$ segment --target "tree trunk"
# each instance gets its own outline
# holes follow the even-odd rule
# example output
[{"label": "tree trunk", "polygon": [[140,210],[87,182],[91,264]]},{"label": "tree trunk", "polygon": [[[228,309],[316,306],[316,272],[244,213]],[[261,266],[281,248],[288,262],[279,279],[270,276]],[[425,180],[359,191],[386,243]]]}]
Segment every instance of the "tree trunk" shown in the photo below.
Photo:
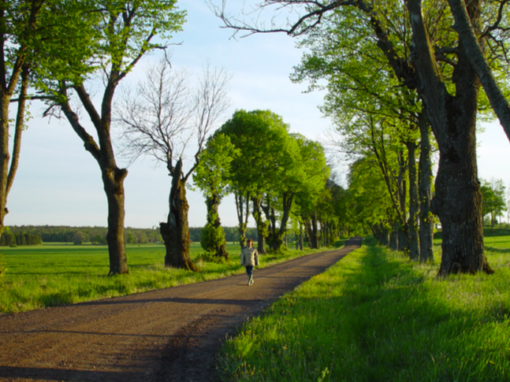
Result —
[{"label": "tree trunk", "polygon": [[313,238],[312,226],[311,219],[307,217],[308,218],[303,218],[303,220],[305,227],[305,233],[306,237],[308,240],[308,246],[310,249],[314,249]]},{"label": "tree trunk", "polygon": [[107,239],[110,263],[109,275],[128,273],[127,260],[124,243],[124,192],[123,183],[128,170],[118,168],[116,163],[110,134],[111,122],[111,107],[116,84],[115,86],[114,74],[109,80],[104,93],[101,108],[101,114],[97,112],[83,84],[74,86],[74,89],[78,95],[94,126],[98,137],[99,146],[81,124],[78,116],[71,108],[67,95],[67,86],[62,80],[60,84],[60,94],[66,98],[59,104],[74,131],[82,140],[85,148],[96,160],[101,170],[104,189],[107,197],[108,205],[108,228]]},{"label": "tree trunk", "polygon": [[388,246],[389,244],[388,233],[388,229],[382,224],[379,224],[371,226],[371,230],[372,230],[374,236],[378,242],[379,245],[384,246]]},{"label": "tree trunk", "polygon": [[404,252],[404,253],[408,254],[409,250],[409,234],[405,227],[403,225],[399,225],[398,232],[398,251]]},{"label": "tree trunk", "polygon": [[392,231],[390,234],[390,249],[394,251],[397,251],[399,246],[398,247],[399,232],[399,228],[400,226],[397,218],[394,222]]},{"label": "tree trunk", "polygon": [[[214,252],[214,256],[222,259],[228,260],[229,256],[228,252],[226,250],[226,243],[224,239],[225,235],[221,226],[221,221],[219,217],[219,210],[220,198],[217,193],[213,192],[211,196],[207,198],[206,203],[208,211],[207,213],[208,223],[213,225],[216,230],[221,229],[222,233],[223,241],[220,243],[216,243],[216,248]],[[212,218],[215,221],[208,221]]]},{"label": "tree trunk", "polygon": [[266,254],[265,244],[265,240],[268,234],[267,231],[267,225],[263,218],[262,214],[261,207],[262,196],[258,196],[256,197],[252,197],[253,211],[253,216],[255,220],[257,227],[257,236],[258,240],[257,245],[257,250],[259,254]]},{"label": "tree trunk", "polygon": [[300,231],[299,236],[299,249],[302,250],[304,249],[304,240],[303,229],[303,225],[300,221],[299,226]]},{"label": "tree trunk", "polygon": [[[477,174],[476,153],[476,140],[475,131],[478,93],[480,85],[476,73],[464,51],[461,40],[459,45],[457,62],[452,78],[455,84],[455,96],[449,94],[436,65],[435,57],[432,51],[423,18],[420,0],[409,0],[407,4],[410,16],[414,42],[413,63],[417,70],[422,87],[417,88],[424,102],[431,126],[439,146],[440,156],[434,197],[431,203],[431,209],[439,218],[443,227],[442,260],[438,276],[445,276],[451,273],[474,273],[478,271],[493,273],[487,262],[484,253],[482,215],[482,197]],[[479,17],[478,10],[480,6],[479,1],[471,1],[470,6],[471,17],[476,21]]]},{"label": "tree trunk", "polygon": [[317,214],[315,210],[312,215],[311,227],[312,231],[312,237],[313,249],[318,249],[319,247],[318,227],[318,223]]},{"label": "tree trunk", "polygon": [[434,219],[432,215],[430,203],[432,198],[431,187],[432,172],[431,167],[431,149],[429,135],[429,126],[428,119],[423,111],[419,117],[419,123],[421,139],[420,144],[419,175],[419,188],[420,210],[420,262],[426,262],[433,261],[433,227]]},{"label": "tree trunk", "polygon": [[464,0],[448,0],[455,22],[453,27],[458,33],[459,37],[462,42],[462,47],[475,69],[491,105],[504,129],[508,139],[510,140],[510,106],[505,96],[498,85],[493,75],[489,64],[485,57],[483,49],[480,45],[468,13]]},{"label": "tree trunk", "polygon": [[245,197],[242,193],[235,192],[235,199],[237,215],[239,224],[238,228],[239,236],[239,243],[242,250],[246,245],[246,233],[247,225],[249,214],[249,198],[250,200],[249,191]]},{"label": "tree trunk", "polygon": [[406,145],[408,152],[408,162],[409,184],[409,217],[408,221],[409,239],[409,253],[410,259],[418,261],[420,257],[418,237],[418,212],[419,208],[417,184],[416,157],[415,153],[417,146],[415,142],[407,142]]},{"label": "tree trunk", "polygon": [[128,170],[115,168],[104,168],[102,171],[103,182],[108,204],[108,229],[106,239],[108,247],[110,267],[109,276],[119,274],[125,274],[129,273],[127,263],[127,259],[125,250],[124,235],[124,219],[125,217],[124,202],[125,197],[123,183]]},{"label": "tree trunk", "polygon": [[269,230],[267,239],[271,252],[276,253],[281,251],[281,248],[284,242],[283,239],[286,232],[287,223],[290,216],[290,212],[292,205],[294,194],[290,192],[284,192],[282,196],[282,205],[283,209],[278,228],[277,225],[277,219],[274,207],[270,205],[270,199],[268,194],[267,199],[267,205],[261,207],[264,212],[269,223]]},{"label": "tree trunk", "polygon": [[190,240],[188,221],[188,213],[189,207],[186,197],[185,181],[181,178],[182,170],[182,161],[180,158],[175,167],[175,171],[172,175],[172,182],[169,200],[169,213],[167,223],[160,223],[160,232],[163,238],[166,247],[165,266],[185,269],[195,271],[199,269],[194,265],[189,256]]},{"label": "tree trunk", "polygon": [[409,229],[408,222],[406,218],[407,214],[407,196],[406,173],[407,168],[404,157],[403,149],[399,149],[398,158],[399,171],[398,176],[397,185],[398,183],[398,194],[400,210],[400,215],[402,220],[399,225],[398,232],[398,251],[402,251],[408,253],[409,249]]}]

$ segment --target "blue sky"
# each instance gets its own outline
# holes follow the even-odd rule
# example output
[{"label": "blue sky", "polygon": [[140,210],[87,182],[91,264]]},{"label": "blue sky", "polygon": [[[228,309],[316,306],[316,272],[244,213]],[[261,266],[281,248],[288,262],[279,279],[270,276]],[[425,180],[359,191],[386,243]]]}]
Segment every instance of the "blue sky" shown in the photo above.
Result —
[{"label": "blue sky", "polygon": [[[283,34],[257,35],[237,40],[231,39],[232,31],[219,28],[222,24],[202,0],[187,0],[184,5],[189,13],[183,32],[175,36],[174,42],[183,44],[173,47],[172,63],[176,68],[185,67],[198,71],[209,61],[212,67],[223,67],[234,74],[230,84],[231,107],[218,125],[229,118],[236,109],[269,109],[278,114],[291,126],[291,131],[303,134],[313,139],[320,139],[331,123],[322,116],[317,107],[322,103],[323,93],[302,94],[307,84],[294,84],[288,79],[293,67],[299,63],[302,52],[295,48],[295,41]],[[89,225],[106,226],[107,206],[98,165],[65,120],[51,120],[39,118],[42,108],[35,103],[31,108],[33,118],[24,134],[19,169],[7,204],[10,211],[5,220],[6,225]],[[125,182],[126,196],[126,227],[152,227],[167,219],[170,181],[166,171],[148,157],[132,164]],[[485,132],[479,135],[479,176],[485,179],[503,179],[506,186],[510,186],[510,177],[506,166],[510,163],[510,144],[498,123],[485,125]],[[204,226],[206,209],[201,193],[189,191],[190,226]],[[219,208],[223,226],[237,225],[233,198],[227,197]],[[134,84],[141,78],[145,65],[159,59],[156,54],[144,59],[124,81]],[[120,164],[128,162],[119,160]]]}]

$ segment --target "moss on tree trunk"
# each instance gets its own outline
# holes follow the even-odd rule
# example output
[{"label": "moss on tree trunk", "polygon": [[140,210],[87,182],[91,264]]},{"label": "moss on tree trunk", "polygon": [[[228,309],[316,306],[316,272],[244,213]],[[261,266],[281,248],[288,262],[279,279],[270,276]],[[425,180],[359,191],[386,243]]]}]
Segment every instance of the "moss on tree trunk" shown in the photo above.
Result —
[{"label": "moss on tree trunk", "polygon": [[167,223],[160,223],[160,232],[164,241],[166,250],[165,261],[165,266],[197,271],[198,269],[191,260],[189,255],[190,241],[190,236],[188,222],[188,214],[189,206],[186,197],[185,183],[181,178],[182,161],[179,159],[175,173],[172,177],[172,183],[169,200],[169,213]]}]

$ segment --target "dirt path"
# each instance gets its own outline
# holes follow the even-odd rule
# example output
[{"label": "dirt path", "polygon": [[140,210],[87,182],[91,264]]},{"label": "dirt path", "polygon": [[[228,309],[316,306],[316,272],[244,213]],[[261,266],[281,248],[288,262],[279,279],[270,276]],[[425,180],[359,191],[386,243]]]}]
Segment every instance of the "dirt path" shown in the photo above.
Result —
[{"label": "dirt path", "polygon": [[139,294],[35,311],[0,317],[0,381],[134,381],[214,381],[214,355],[227,335],[231,335],[248,317],[261,312],[266,306],[311,277],[320,273],[360,245],[362,239],[351,239],[342,249],[306,256],[266,268],[255,270],[255,284],[247,288],[245,275],[143,293]]}]

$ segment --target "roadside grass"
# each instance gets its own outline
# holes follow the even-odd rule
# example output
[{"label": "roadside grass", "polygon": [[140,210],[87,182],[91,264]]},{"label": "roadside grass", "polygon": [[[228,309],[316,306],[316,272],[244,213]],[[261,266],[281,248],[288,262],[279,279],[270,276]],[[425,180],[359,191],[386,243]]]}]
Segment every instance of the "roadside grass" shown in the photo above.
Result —
[{"label": "roadside grass", "polygon": [[486,238],[488,262],[497,272],[493,275],[454,275],[442,281],[436,278],[439,263],[422,265],[410,262],[400,254],[376,246],[371,242],[352,253],[322,274],[313,278],[269,307],[264,314],[249,321],[234,338],[228,340],[218,356],[217,365],[222,381],[502,381],[510,381],[510,257],[506,249],[510,248],[510,236]]},{"label": "roadside grass", "polygon": [[[240,266],[240,248],[238,244],[227,244],[227,250],[230,255],[230,261],[221,263],[203,261],[203,250],[197,242],[191,245],[190,255],[200,269],[198,273],[184,270],[164,267],[165,248],[162,244],[150,245],[127,245],[126,250],[130,275],[107,276],[109,267],[107,246],[87,245],[78,246],[61,243],[50,243],[37,246],[9,248],[0,248],[0,256],[2,260],[2,273],[0,277],[0,312],[7,313],[26,311],[41,308],[68,304],[130,294],[220,278],[244,272],[244,268]],[[260,256],[260,268],[296,257],[325,250],[285,250],[282,254]]]}]

